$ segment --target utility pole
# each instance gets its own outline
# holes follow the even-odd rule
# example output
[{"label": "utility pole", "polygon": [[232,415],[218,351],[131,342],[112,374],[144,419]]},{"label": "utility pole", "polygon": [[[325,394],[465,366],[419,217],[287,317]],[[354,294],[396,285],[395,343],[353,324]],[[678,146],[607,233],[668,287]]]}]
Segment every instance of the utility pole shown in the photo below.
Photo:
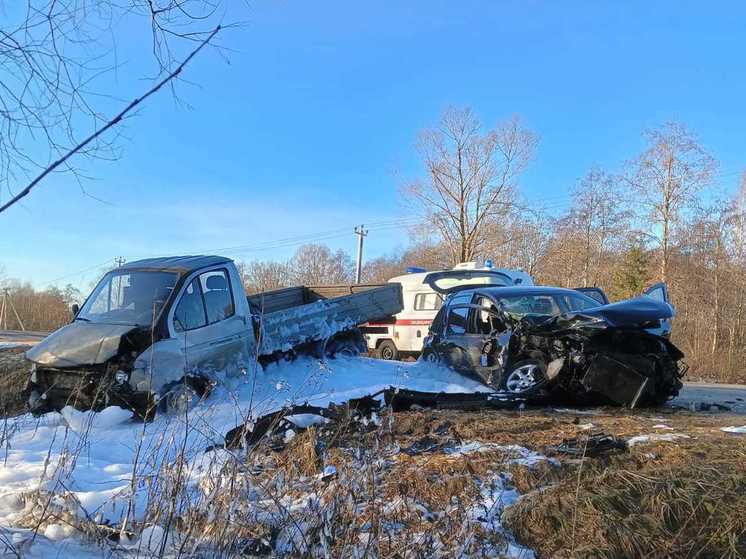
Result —
[{"label": "utility pole", "polygon": [[2,303],[0,307],[0,327],[5,330],[7,330],[8,314],[8,307],[12,310],[20,328],[20,330],[25,331],[25,327],[21,319],[17,310],[10,297],[8,288],[3,288]]},{"label": "utility pole", "polygon": [[123,265],[126,261],[126,259],[120,256],[114,260],[117,265],[117,267],[122,267]]},{"label": "utility pole", "polygon": [[356,265],[356,284],[360,284],[361,280],[362,265],[363,247],[364,237],[368,235],[368,231],[364,229],[364,224],[359,227],[355,227],[354,231],[358,238],[357,262]]}]

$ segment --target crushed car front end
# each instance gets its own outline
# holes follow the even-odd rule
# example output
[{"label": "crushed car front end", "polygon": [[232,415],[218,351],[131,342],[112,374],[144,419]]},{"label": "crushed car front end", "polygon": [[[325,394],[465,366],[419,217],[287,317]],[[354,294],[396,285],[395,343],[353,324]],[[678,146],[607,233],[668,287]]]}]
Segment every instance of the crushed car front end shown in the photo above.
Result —
[{"label": "crushed car front end", "polygon": [[[489,288],[458,292],[448,298],[425,341],[424,358],[441,362],[461,372],[475,376],[497,391],[536,397],[540,395],[583,404],[605,403],[628,406],[659,405],[678,394],[686,368],[683,362],[683,353],[666,337],[659,334],[661,324],[674,316],[672,305],[645,297],[601,306],[584,296],[567,289],[531,287],[525,290],[510,288]],[[573,298],[575,309],[547,315],[511,312],[510,302],[520,301],[522,297],[560,301]]]}]

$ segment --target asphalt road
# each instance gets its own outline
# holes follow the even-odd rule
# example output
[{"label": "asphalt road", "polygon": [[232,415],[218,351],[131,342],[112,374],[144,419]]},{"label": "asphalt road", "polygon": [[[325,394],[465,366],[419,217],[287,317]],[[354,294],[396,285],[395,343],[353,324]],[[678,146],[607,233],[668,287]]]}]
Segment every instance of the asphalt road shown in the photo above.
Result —
[{"label": "asphalt road", "polygon": [[[720,384],[696,383],[685,383],[678,397],[669,402],[668,406],[679,406],[696,411],[729,411],[733,413],[746,414],[746,385]],[[727,406],[728,410],[721,409],[712,404]],[[710,409],[706,409],[709,404]]]},{"label": "asphalt road", "polygon": [[15,344],[22,345],[34,345],[40,341],[50,333],[48,332],[39,332],[10,330],[0,330],[0,345],[5,345],[7,346]]}]

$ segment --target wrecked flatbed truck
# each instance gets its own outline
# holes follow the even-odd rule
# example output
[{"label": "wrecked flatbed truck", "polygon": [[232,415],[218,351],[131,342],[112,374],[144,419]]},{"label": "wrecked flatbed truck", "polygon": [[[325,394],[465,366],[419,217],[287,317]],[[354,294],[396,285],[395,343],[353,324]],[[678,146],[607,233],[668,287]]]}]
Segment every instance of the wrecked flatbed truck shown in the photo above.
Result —
[{"label": "wrecked flatbed truck", "polygon": [[147,259],[128,263],[107,273],[90,294],[70,324],[58,329],[25,354],[32,364],[29,385],[29,408],[38,413],[71,405],[80,409],[101,409],[110,405],[128,406],[143,417],[150,417],[157,409],[180,409],[204,395],[223,378],[239,375],[256,364],[304,353],[320,356],[354,355],[367,350],[364,337],[355,325],[399,312],[403,304],[399,285],[357,286],[292,287],[246,297],[238,270],[230,259],[217,256],[185,256]]},{"label": "wrecked flatbed truck", "polygon": [[552,400],[567,400],[582,404],[608,403],[633,407],[640,405],[659,405],[678,394],[686,368],[682,361],[684,355],[667,339],[675,309],[666,301],[665,287],[660,284],[654,288],[662,292],[657,298],[652,293],[617,303],[600,305],[599,301],[575,290],[550,287],[486,287],[464,286],[444,288],[434,284],[434,289],[448,296],[432,325],[424,344],[423,358],[445,364],[460,372],[475,376],[497,391],[508,394],[535,396],[539,393],[550,396]]}]

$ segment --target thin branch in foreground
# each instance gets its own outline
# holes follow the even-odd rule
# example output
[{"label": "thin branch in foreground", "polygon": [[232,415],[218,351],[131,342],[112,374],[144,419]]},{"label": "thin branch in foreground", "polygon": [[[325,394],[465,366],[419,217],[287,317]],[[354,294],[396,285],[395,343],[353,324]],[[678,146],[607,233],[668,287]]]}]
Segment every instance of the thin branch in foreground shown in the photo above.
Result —
[{"label": "thin branch in foreground", "polygon": [[209,43],[220,30],[222,26],[218,25],[179,65],[176,69],[156,84],[142,96],[133,100],[119,113],[102,127],[90,135],[84,140],[55,161],[22,190],[6,203],[0,207],[0,214],[29,194],[34,187],[48,175],[74,155],[82,150],[90,143],[95,140],[105,132],[123,120],[124,117],[149,97],[158,91],[165,85],[177,77],[191,60]]}]

